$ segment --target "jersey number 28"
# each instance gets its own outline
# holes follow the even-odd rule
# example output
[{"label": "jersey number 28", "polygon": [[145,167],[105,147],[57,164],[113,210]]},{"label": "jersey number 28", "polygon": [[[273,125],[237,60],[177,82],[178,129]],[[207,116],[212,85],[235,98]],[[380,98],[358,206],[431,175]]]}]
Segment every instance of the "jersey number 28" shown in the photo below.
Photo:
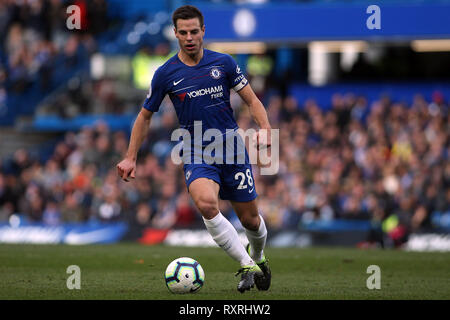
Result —
[{"label": "jersey number 28", "polygon": [[251,175],[250,169],[248,169],[245,171],[245,175],[243,172],[239,172],[235,174],[234,178],[236,179],[234,180],[240,180],[239,186],[237,188],[238,190],[247,189],[248,185],[244,183],[247,177],[247,182],[251,189],[253,189],[253,185],[254,185],[252,176]]}]

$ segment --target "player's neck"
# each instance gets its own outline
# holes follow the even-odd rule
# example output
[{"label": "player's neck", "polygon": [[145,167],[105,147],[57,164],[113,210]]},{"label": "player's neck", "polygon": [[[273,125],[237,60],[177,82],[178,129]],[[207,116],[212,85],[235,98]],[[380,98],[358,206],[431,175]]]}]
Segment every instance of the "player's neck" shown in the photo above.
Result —
[{"label": "player's neck", "polygon": [[201,48],[197,54],[192,56],[187,54],[182,50],[179,51],[178,56],[181,61],[182,62],[187,65],[190,66],[194,66],[198,64],[201,60],[203,58],[204,52],[203,48]]}]

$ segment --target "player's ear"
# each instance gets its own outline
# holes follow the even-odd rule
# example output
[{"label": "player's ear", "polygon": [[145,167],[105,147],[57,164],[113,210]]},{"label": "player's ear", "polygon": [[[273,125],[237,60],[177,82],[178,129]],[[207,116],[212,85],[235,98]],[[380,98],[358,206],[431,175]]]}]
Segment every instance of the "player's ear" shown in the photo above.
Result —
[{"label": "player's ear", "polygon": [[175,36],[177,33],[177,21],[175,21],[175,24],[173,25],[173,29]]}]

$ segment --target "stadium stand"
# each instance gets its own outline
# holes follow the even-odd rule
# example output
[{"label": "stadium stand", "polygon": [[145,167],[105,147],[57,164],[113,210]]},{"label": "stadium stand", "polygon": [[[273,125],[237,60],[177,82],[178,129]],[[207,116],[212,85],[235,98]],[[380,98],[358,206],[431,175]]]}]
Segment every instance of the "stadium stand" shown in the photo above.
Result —
[{"label": "stadium stand", "polygon": [[[47,226],[57,226],[65,223],[126,222],[129,228],[125,239],[139,240],[148,229],[201,228],[202,222],[186,190],[182,170],[171,162],[170,153],[174,144],[169,140],[171,132],[178,127],[176,117],[168,100],[154,118],[150,132],[140,151],[136,182],[126,184],[117,177],[115,166],[126,151],[131,125],[147,92],[132,79],[137,70],[119,71],[126,80],[103,75],[96,79],[92,77],[92,57],[99,53],[107,57],[122,56],[135,57],[147,48],[146,54],[160,63],[170,55],[169,39],[164,36],[164,28],[170,25],[169,8],[164,1],[148,1],[125,5],[123,1],[74,1],[85,6],[93,27],[74,34],[64,30],[64,1],[36,1],[21,5],[14,1],[0,1],[0,36],[3,47],[0,56],[0,125],[13,125],[18,118],[26,116],[32,119],[26,128],[49,134],[45,142],[25,145],[13,151],[4,149],[0,161],[0,221],[6,222],[20,214],[25,220]],[[275,67],[266,75],[260,92],[273,127],[280,129],[280,173],[274,176],[261,176],[255,169],[255,180],[261,208],[268,228],[275,233],[287,230],[307,232],[334,230],[362,232],[356,241],[362,246],[399,247],[406,242],[410,234],[424,232],[446,233],[450,232],[450,117],[449,108],[450,86],[447,81],[435,81],[333,83],[317,88],[285,74],[275,74],[279,61],[273,53]],[[232,100],[239,126],[245,129],[253,126],[248,110],[234,94]],[[240,229],[239,222],[231,207],[223,202],[220,210]],[[269,81],[272,76],[280,81]]]}]

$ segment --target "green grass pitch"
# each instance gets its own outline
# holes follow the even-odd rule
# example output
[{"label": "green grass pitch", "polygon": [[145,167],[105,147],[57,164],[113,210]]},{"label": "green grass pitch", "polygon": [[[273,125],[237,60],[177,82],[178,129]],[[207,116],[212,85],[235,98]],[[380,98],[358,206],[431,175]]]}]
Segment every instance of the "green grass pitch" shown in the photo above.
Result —
[{"label": "green grass pitch", "polygon": [[[234,276],[239,266],[219,248],[199,248],[158,246],[147,246],[131,243],[79,246],[57,245],[0,245],[0,299],[58,299],[71,300],[97,299],[194,300],[297,300],[396,299],[450,299],[450,253],[427,252],[423,253],[394,250],[361,250],[350,248],[266,248],[266,254],[269,259],[273,274],[272,288],[265,292],[253,290],[241,294],[235,289],[239,278]],[[191,257],[199,261],[205,272],[205,286],[195,294],[176,295],[169,292],[162,277],[166,267],[173,259],[182,256]],[[381,270],[381,289],[369,290],[365,285],[369,276],[366,268],[371,265],[378,265]],[[69,265],[78,265],[81,270],[81,290],[68,290],[66,283],[71,274],[66,272]]]}]

